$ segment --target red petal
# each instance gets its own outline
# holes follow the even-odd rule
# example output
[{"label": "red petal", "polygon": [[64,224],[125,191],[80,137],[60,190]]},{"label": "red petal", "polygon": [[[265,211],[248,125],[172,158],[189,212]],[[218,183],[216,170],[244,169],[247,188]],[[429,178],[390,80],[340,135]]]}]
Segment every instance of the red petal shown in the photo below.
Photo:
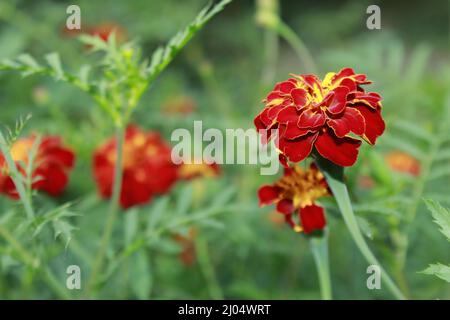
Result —
[{"label": "red petal", "polygon": [[278,90],[284,93],[289,93],[295,88],[295,84],[293,82],[289,81],[284,81],[286,82],[281,82],[278,87]]},{"label": "red petal", "polygon": [[355,133],[357,135],[363,135],[365,131],[365,121],[362,115],[357,109],[348,107],[345,110],[341,117],[336,119],[332,119],[328,120],[327,124],[332,128],[337,137],[342,138],[351,132]]},{"label": "red petal", "polygon": [[295,122],[289,122],[288,124],[287,122],[286,128],[283,134],[283,137],[290,140],[295,139],[308,133],[311,130],[305,129],[300,129]]},{"label": "red petal", "polygon": [[298,88],[291,91],[291,96],[293,100],[295,105],[298,107],[303,107],[306,103],[306,99],[307,93],[304,89]]},{"label": "red petal", "polygon": [[292,106],[284,108],[282,111],[280,111],[277,116],[277,121],[281,123],[285,123],[292,122],[296,123],[298,120],[298,116],[297,109],[294,107]]},{"label": "red petal", "polygon": [[385,123],[381,115],[381,109],[379,108],[376,110],[373,109],[364,105],[358,105],[357,110],[361,113],[365,120],[365,129],[364,136],[370,144],[375,144],[377,137],[383,133],[385,129]]},{"label": "red petal", "polygon": [[284,214],[292,214],[292,213],[294,210],[295,209],[291,200],[284,199],[277,203],[276,210],[281,213]]},{"label": "red petal", "polygon": [[300,209],[300,218],[303,230],[307,235],[315,230],[321,230],[325,227],[326,223],[324,212],[324,210],[322,207],[315,205],[311,205]]},{"label": "red petal", "polygon": [[330,112],[334,114],[338,114],[343,111],[347,102],[347,96],[349,92],[349,88],[345,86],[341,86],[334,89],[334,95],[327,109]]},{"label": "red petal", "polygon": [[294,140],[289,140],[282,138],[279,139],[279,148],[284,155],[292,162],[299,162],[305,159],[311,153],[312,147],[317,137],[318,133],[311,133]]},{"label": "red petal", "polygon": [[266,185],[264,186],[263,186],[258,190],[259,204],[261,206],[273,204],[278,198],[279,196],[279,189],[270,185]]},{"label": "red petal", "polygon": [[321,109],[317,109],[317,111],[314,111],[310,109],[306,109],[308,110],[303,111],[299,118],[298,117],[298,122],[297,124],[299,128],[314,128],[322,126],[325,124],[326,118],[324,113]]},{"label": "red petal", "polygon": [[356,161],[358,153],[358,149],[361,143],[361,141],[348,137],[344,138],[340,138],[336,137],[332,130],[329,129],[320,133],[315,143],[315,147],[321,156],[333,162],[338,165],[343,166],[349,166],[353,165]]}]

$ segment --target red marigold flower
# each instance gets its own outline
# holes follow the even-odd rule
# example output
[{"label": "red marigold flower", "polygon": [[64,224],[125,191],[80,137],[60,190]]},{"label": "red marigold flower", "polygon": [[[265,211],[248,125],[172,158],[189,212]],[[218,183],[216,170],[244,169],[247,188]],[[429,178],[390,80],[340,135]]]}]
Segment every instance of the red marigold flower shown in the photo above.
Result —
[{"label": "red marigold flower", "polygon": [[410,155],[404,152],[398,151],[392,151],[385,156],[385,160],[387,161],[389,167],[394,171],[398,172],[411,174],[413,176],[420,176],[421,166],[419,161]]},{"label": "red marigold flower", "polygon": [[[178,178],[178,166],[173,163],[171,159],[171,148],[162,138],[157,132],[145,132],[136,126],[130,125],[126,130],[123,154],[123,178],[121,190],[120,201],[122,207],[127,208],[135,205],[147,203],[152,199],[154,195],[168,193]],[[111,138],[94,152],[93,165],[94,177],[99,191],[102,197],[106,198],[110,198],[112,193],[113,179],[113,175],[116,158],[116,138]]]},{"label": "red marigold flower", "polygon": [[[276,209],[279,213],[283,214],[287,223],[297,232],[304,232],[308,234],[316,230],[320,230],[324,228],[326,224],[324,209],[315,203],[318,198],[330,195],[331,193],[327,184],[324,176],[313,163],[308,170],[304,170],[297,165],[291,168],[286,168],[283,176],[275,184],[262,186],[258,192],[260,206],[274,204],[276,204]],[[301,223],[295,223],[293,215],[298,213],[298,221]]]},{"label": "red marigold flower", "polygon": [[299,162],[309,156],[314,149],[323,157],[341,166],[352,166],[356,161],[361,140],[354,138],[351,134],[361,137],[371,144],[375,144],[377,137],[384,132],[385,124],[381,115],[381,97],[378,93],[365,91],[361,86],[372,83],[362,74],[355,74],[352,68],[345,68],[337,73],[328,73],[322,81],[314,75],[296,75],[285,81],[277,84],[264,101],[265,107],[254,120],[257,130],[278,129],[279,137],[278,148],[282,157],[293,162]]},{"label": "red marigold flower", "polygon": [[204,162],[198,164],[194,163],[184,163],[179,166],[178,173],[180,179],[187,180],[191,180],[197,178],[214,178],[219,176],[221,172],[219,165],[215,163],[208,164]]},{"label": "red marigold flower", "polygon": [[[52,196],[57,196],[61,194],[68,182],[68,176],[69,172],[73,167],[75,159],[74,153],[69,149],[63,146],[61,138],[57,136],[44,136],[42,138],[35,157],[33,165],[34,169],[32,173],[32,189],[45,191]],[[29,154],[35,142],[36,137],[34,135],[29,137],[20,139],[13,143],[10,152],[13,159],[20,173],[25,176],[25,169],[28,163]],[[3,154],[0,154],[0,192],[5,194],[15,199],[19,198],[16,188],[12,179],[9,175],[9,169]]]}]

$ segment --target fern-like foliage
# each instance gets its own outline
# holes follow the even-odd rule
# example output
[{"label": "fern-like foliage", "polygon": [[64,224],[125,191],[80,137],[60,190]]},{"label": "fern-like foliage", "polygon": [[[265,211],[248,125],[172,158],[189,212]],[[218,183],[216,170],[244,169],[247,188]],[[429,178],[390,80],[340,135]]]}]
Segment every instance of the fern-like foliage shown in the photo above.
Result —
[{"label": "fern-like foliage", "polygon": [[[450,210],[443,207],[437,202],[433,200],[426,199],[425,202],[428,208],[431,213],[435,223],[439,226],[442,234],[450,241]],[[450,283],[450,265],[446,265],[439,263],[434,264],[430,264],[428,268],[421,272],[427,274],[434,275]]]}]

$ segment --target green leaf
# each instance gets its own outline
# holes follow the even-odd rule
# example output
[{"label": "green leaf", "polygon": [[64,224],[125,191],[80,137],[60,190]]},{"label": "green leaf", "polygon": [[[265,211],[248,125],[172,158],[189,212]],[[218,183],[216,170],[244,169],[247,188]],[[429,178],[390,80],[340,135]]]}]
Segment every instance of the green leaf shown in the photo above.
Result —
[{"label": "green leaf", "polygon": [[450,266],[443,265],[443,264],[438,263],[436,264],[430,264],[428,268],[422,271],[421,273],[430,275],[434,275],[450,283]]},{"label": "green leaf", "polygon": [[125,224],[124,228],[125,228],[124,234],[125,240],[125,245],[127,245],[131,244],[137,233],[138,229],[139,220],[138,219],[138,211],[134,208],[132,208],[125,213],[124,224]]},{"label": "green leaf", "polygon": [[152,284],[152,279],[150,263],[149,264],[148,258],[145,252],[139,251],[134,254],[131,258],[131,287],[132,291],[138,299],[148,299],[150,295]]},{"label": "green leaf", "polygon": [[61,80],[64,79],[64,72],[62,68],[60,57],[58,53],[57,52],[53,52],[46,55],[45,58],[49,65],[52,69],[54,71],[54,75],[57,80]]},{"label": "green leaf", "polygon": [[178,199],[177,198],[176,213],[177,215],[181,215],[186,214],[192,203],[193,195],[193,191],[192,184],[186,184],[180,192]]},{"label": "green leaf", "polygon": [[167,212],[167,209],[169,201],[168,197],[161,197],[155,201],[151,210],[149,213],[147,223],[147,234],[151,234],[154,229],[163,216],[163,214]]},{"label": "green leaf", "polygon": [[433,200],[429,199],[424,199],[425,202],[433,217],[434,221],[434,222],[440,226],[440,230],[447,238],[450,242],[450,210],[447,209],[443,207],[437,202]]}]

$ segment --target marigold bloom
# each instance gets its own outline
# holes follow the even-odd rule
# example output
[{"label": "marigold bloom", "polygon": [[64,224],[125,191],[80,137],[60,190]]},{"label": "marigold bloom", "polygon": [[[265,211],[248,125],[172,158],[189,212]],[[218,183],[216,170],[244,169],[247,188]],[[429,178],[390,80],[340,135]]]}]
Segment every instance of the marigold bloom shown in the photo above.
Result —
[{"label": "marigold bloom", "polygon": [[[171,148],[161,137],[157,132],[145,132],[136,126],[130,125],[126,130],[123,154],[123,176],[120,199],[121,207],[127,208],[132,206],[149,202],[154,195],[167,193],[178,179],[178,168],[171,160]],[[106,198],[110,198],[112,193],[112,188],[114,180],[113,175],[116,158],[116,139],[112,138],[94,151],[93,164],[94,177],[99,191],[102,197]]]},{"label": "marigold bloom", "polygon": [[389,153],[384,157],[389,167],[394,171],[398,172],[411,174],[413,176],[420,176],[421,166],[419,161],[410,155],[404,152],[398,151],[394,151]]},{"label": "marigold bloom", "polygon": [[256,129],[278,129],[279,135],[278,147],[282,158],[295,162],[299,162],[309,156],[314,149],[323,157],[341,166],[351,166],[356,161],[361,140],[354,138],[351,134],[361,137],[371,144],[375,144],[377,137],[384,132],[385,124],[381,116],[381,97],[378,93],[365,91],[361,86],[372,83],[362,74],[355,74],[352,68],[345,68],[337,73],[328,73],[322,82],[314,75],[295,75],[286,81],[278,83],[264,101],[265,107],[257,116],[254,121]]},{"label": "marigold bloom", "polygon": [[[33,164],[32,181],[32,189],[44,191],[52,196],[57,196],[61,194],[68,182],[68,175],[74,164],[75,158],[74,153],[62,144],[61,138],[57,136],[43,136],[39,145]],[[11,155],[16,164],[18,171],[25,177],[25,170],[29,160],[29,154],[35,142],[36,136],[32,136],[20,139],[13,143],[10,150]],[[19,198],[16,188],[12,179],[9,175],[9,169],[3,154],[0,154],[0,192],[5,194],[15,199]]]},{"label": "marigold bloom", "polygon": [[[316,230],[320,230],[324,228],[326,224],[324,209],[315,203],[318,198],[332,194],[329,189],[324,176],[313,163],[308,170],[304,170],[297,165],[291,168],[286,168],[283,176],[275,184],[262,186],[258,192],[260,206],[276,204],[276,209],[279,213],[283,214],[287,223],[297,232],[304,232],[308,234]],[[298,219],[300,223],[295,223],[293,215],[298,213]]]}]

